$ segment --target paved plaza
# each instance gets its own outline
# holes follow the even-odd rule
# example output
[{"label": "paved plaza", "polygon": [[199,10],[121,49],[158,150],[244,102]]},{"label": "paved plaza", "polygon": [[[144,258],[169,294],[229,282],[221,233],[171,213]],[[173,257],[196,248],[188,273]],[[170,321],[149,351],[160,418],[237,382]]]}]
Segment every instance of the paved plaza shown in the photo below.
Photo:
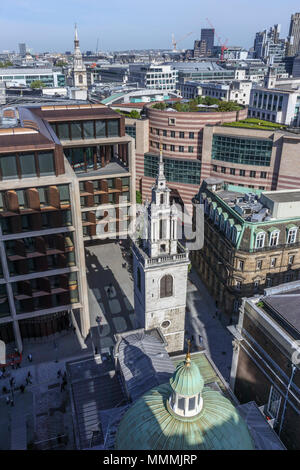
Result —
[{"label": "paved plaza", "polygon": [[107,352],[114,346],[114,334],[135,328],[133,293],[133,281],[131,271],[131,253],[127,243],[124,245],[117,243],[111,242],[104,244],[100,244],[86,247],[86,257],[87,279],[89,290],[89,303],[91,327],[91,335],[94,347],[99,352]]}]

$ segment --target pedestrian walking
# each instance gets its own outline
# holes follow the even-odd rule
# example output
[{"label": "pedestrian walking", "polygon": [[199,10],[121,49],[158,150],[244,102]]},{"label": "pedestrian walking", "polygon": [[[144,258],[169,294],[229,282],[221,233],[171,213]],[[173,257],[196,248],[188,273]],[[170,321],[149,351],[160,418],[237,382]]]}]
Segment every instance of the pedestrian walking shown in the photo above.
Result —
[{"label": "pedestrian walking", "polygon": [[9,405],[10,403],[10,399],[7,395],[6,400],[6,404]]},{"label": "pedestrian walking", "polygon": [[11,388],[14,384],[15,382],[15,380],[12,376],[9,381]]},{"label": "pedestrian walking", "polygon": [[61,376],[61,370],[58,370],[57,373],[57,378],[60,378]]},{"label": "pedestrian walking", "polygon": [[95,355],[99,354],[98,353],[98,349],[95,345]]},{"label": "pedestrian walking", "polygon": [[10,402],[10,404],[13,408],[14,404],[14,402],[13,398]]},{"label": "pedestrian walking", "polygon": [[33,377],[31,375],[31,373],[32,372],[28,371],[27,377],[29,378]]},{"label": "pedestrian walking", "polygon": [[20,386],[20,389],[21,393],[24,393],[25,389],[25,387],[22,383]]},{"label": "pedestrian walking", "polygon": [[32,355],[30,352],[27,357],[28,357],[29,362],[32,362]]}]

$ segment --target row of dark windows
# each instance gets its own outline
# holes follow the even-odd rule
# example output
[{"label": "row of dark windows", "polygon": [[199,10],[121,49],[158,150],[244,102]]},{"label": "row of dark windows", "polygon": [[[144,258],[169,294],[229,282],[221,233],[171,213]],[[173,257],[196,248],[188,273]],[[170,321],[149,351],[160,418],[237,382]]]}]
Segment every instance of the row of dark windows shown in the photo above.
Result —
[{"label": "row of dark windows", "polygon": [[51,175],[55,173],[54,155],[52,151],[48,151],[46,152],[39,152],[23,153],[3,155],[0,156],[0,176],[2,180],[31,177],[37,177]]},{"label": "row of dark windows", "polygon": [[[164,158],[164,169],[166,178],[170,182],[180,182],[190,184],[200,184],[200,179],[201,165],[200,161],[196,160],[182,160],[176,159]],[[156,178],[158,171],[159,157],[151,154],[146,154],[144,157],[144,175],[149,177]]]},{"label": "row of dark windows", "polygon": [[63,227],[72,225],[72,216],[70,210],[62,210],[58,211],[54,211],[42,213],[36,213],[28,215],[18,215],[10,217],[0,218],[0,224],[3,234],[6,235],[17,233]]},{"label": "row of dark windows", "polygon": [[213,170],[214,172],[218,172],[218,168],[220,168],[222,174],[223,173],[224,174],[228,172],[228,169],[231,175],[235,175],[244,176],[242,177],[248,176],[254,178],[259,177],[262,179],[266,179],[267,177],[267,172],[261,171],[262,172],[252,171],[254,170],[249,171],[249,175],[246,175],[246,170],[241,169],[239,170],[235,168],[218,167],[217,165],[213,165]]},{"label": "row of dark windows", "polygon": [[70,140],[91,139],[98,138],[115,137],[120,136],[120,119],[112,119],[110,120],[94,120],[51,123],[51,126],[59,139],[64,140]]},{"label": "row of dark windows", "polygon": [[[58,205],[70,205],[70,199],[69,184],[64,184],[66,185],[50,186],[34,188],[30,188],[0,192],[0,211],[9,211],[13,212],[17,210],[31,208],[36,209],[38,205],[40,209],[48,207],[56,207]],[[15,194],[16,199],[11,198]]]},{"label": "row of dark windows", "polygon": [[194,132],[174,131],[173,130],[169,131],[164,129],[162,130],[157,128],[153,129],[154,128],[150,127],[150,133],[160,136],[161,135],[165,137],[177,138],[177,134],[179,138],[184,138],[193,139],[195,138],[195,134]]},{"label": "row of dark windows", "polygon": [[[175,152],[176,150],[176,149],[175,145],[171,145],[167,146],[166,144],[162,144],[163,150],[167,150]],[[160,143],[156,142],[150,141],[150,145],[153,146],[155,145],[158,150],[160,147]],[[186,151],[185,147],[183,146],[178,146],[178,152],[180,152],[182,153]],[[189,153],[193,153],[194,151],[194,146],[188,146],[188,151]]]}]

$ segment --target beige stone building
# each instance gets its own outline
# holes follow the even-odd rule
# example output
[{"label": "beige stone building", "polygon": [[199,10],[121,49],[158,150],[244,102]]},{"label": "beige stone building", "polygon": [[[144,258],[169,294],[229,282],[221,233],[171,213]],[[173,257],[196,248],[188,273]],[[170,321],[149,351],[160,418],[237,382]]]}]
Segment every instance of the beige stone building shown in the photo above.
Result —
[{"label": "beige stone building", "polygon": [[226,315],[222,318],[226,323],[237,319],[240,304],[243,297],[257,295],[263,292],[264,288],[299,279],[300,273],[300,240],[299,236],[300,220],[299,206],[300,196],[300,190],[290,190],[263,192],[256,191],[251,193],[251,189],[225,184],[223,180],[215,178],[209,178],[203,181],[198,194],[194,200],[194,204],[204,204],[204,247],[200,250],[192,251],[190,256],[194,267],[216,301],[216,307]]}]

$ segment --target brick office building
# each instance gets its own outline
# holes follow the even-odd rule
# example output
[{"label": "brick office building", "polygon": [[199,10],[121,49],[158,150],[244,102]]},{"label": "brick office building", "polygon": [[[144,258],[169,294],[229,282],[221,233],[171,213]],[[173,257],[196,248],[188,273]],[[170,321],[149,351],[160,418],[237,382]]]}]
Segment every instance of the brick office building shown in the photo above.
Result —
[{"label": "brick office building", "polygon": [[288,449],[300,449],[300,349],[299,345],[300,335],[300,282],[296,281],[266,289],[260,297],[244,298],[240,311],[239,321],[235,328],[231,325],[230,329],[234,336],[234,349],[232,362],[230,386],[241,403],[245,403],[251,400],[255,400]]},{"label": "brick office building", "polygon": [[300,190],[290,190],[250,193],[250,189],[237,186],[226,185],[222,179],[210,178],[203,181],[198,194],[194,200],[194,204],[204,204],[204,247],[200,250],[190,252],[191,259],[194,267],[216,301],[216,305],[225,313],[224,322],[233,321],[237,318],[239,306],[243,297],[262,293],[264,288],[295,280],[300,278],[300,240],[299,236],[300,220],[299,206]]},{"label": "brick office building", "polygon": [[205,126],[219,123],[236,121],[247,117],[247,108],[234,112],[180,112],[155,109],[152,104],[145,107],[148,120],[145,124],[149,130],[149,140],[144,139],[144,144],[136,148],[136,188],[141,191],[143,199],[151,197],[151,189],[154,183],[158,168],[160,142],[162,144],[165,168],[165,173],[171,193],[171,198],[181,203],[190,204],[193,197],[198,191],[201,180],[210,175],[210,161],[203,161],[202,157],[203,147],[203,131]]}]

